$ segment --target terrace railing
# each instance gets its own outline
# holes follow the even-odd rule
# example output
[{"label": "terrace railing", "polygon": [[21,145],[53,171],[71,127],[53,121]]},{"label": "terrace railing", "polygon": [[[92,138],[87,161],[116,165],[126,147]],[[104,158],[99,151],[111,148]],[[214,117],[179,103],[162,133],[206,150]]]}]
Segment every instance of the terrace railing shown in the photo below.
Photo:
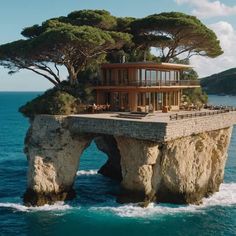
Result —
[{"label": "terrace railing", "polygon": [[225,113],[227,113],[231,111],[236,111],[236,108],[232,107],[227,107],[229,108],[224,108],[219,110],[211,111],[197,112],[186,114],[176,114],[178,113],[169,116],[170,118],[170,120],[180,120],[185,119],[198,117],[209,116]]},{"label": "terrace railing", "polygon": [[123,82],[113,81],[106,82],[98,81],[97,86],[133,86],[137,87],[148,86],[150,87],[155,86],[161,86],[159,87],[168,86],[199,86],[200,84],[201,83],[197,80],[187,80],[169,81],[159,81],[148,80],[144,81],[127,81]]}]

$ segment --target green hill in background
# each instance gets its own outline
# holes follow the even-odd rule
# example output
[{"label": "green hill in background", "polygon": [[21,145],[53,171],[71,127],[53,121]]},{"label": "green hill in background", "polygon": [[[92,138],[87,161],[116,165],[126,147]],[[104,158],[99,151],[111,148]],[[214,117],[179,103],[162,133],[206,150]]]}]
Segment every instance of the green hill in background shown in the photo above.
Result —
[{"label": "green hill in background", "polygon": [[217,94],[221,95],[225,94],[230,95],[236,95],[236,68],[232,68],[232,69],[227,70],[217,74],[214,74],[212,75],[201,79],[201,86],[203,87],[204,91],[208,93],[209,94]]}]

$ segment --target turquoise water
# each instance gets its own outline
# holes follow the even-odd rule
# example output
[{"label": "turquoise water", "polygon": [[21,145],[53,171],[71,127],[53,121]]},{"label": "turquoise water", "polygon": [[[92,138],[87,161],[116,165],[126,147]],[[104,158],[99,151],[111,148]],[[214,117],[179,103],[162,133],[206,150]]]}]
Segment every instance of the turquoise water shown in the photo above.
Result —
[{"label": "turquoise water", "polygon": [[[115,203],[115,198],[113,194],[119,189],[119,184],[95,173],[106,160],[106,156],[97,150],[93,143],[84,153],[82,157],[75,186],[77,193],[77,197],[74,201],[65,204],[59,203],[52,206],[47,206],[35,208],[28,208],[23,206],[21,196],[23,195],[26,185],[26,177],[27,165],[26,158],[23,152],[23,143],[25,134],[29,125],[27,119],[23,118],[17,111],[19,106],[36,96],[39,93],[0,93],[0,235],[86,235],[110,235],[114,236],[131,235],[224,235],[236,235],[236,128],[234,130],[229,151],[229,157],[225,173],[225,182],[222,184],[220,192],[208,199],[204,200],[204,204],[200,206],[183,206],[163,204],[152,204],[146,209],[139,208],[134,205],[119,205]],[[217,104],[236,105],[236,97],[218,96],[210,96],[210,102]]]}]

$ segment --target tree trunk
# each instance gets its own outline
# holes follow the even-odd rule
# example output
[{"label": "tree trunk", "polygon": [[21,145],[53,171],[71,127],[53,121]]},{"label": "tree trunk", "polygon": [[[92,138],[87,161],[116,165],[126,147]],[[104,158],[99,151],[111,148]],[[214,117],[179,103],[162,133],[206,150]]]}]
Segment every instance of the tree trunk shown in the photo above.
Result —
[{"label": "tree trunk", "polygon": [[78,85],[79,84],[77,78],[76,79],[74,78],[70,78],[70,84],[73,85]]},{"label": "tree trunk", "polygon": [[69,76],[69,81],[71,85],[77,85],[78,83],[78,77],[77,79],[78,73],[75,72],[74,68],[70,68],[69,70],[68,68]]},{"label": "tree trunk", "polygon": [[144,62],[146,62],[147,56],[147,50],[144,50]]}]

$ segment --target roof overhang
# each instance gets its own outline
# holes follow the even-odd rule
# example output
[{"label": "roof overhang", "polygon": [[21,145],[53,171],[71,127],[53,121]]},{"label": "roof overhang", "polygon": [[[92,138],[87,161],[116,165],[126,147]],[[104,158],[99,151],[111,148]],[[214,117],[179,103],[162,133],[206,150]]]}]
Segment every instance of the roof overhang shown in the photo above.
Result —
[{"label": "roof overhang", "polygon": [[145,62],[135,62],[131,63],[110,63],[102,64],[101,68],[104,69],[109,68],[107,69],[132,68],[149,69],[165,69],[180,70],[184,70],[192,68],[193,67],[189,65],[170,63],[163,63]]}]

